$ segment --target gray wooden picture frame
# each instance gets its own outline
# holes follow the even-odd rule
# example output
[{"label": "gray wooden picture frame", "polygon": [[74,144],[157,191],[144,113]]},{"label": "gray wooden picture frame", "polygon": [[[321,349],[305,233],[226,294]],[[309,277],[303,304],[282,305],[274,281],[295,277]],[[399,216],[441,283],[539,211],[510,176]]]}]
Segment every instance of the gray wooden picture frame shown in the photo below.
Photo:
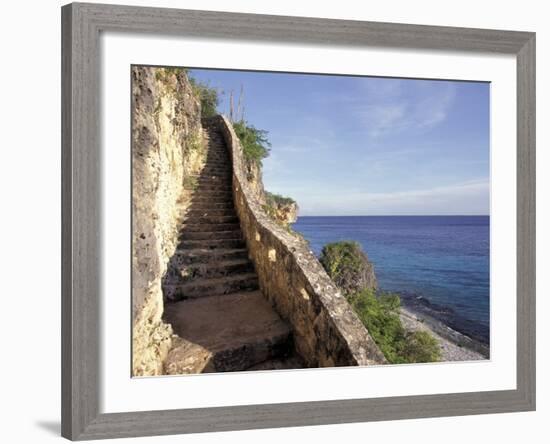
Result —
[{"label": "gray wooden picture frame", "polygon": [[[535,410],[535,33],[277,16],[75,3],[62,7],[62,436],[75,440],[313,425]],[[517,59],[517,386],[515,390],[259,405],[116,413],[101,413],[99,409],[100,261],[101,255],[100,196],[102,163],[100,153],[100,55],[99,34],[105,31],[164,34],[248,40],[311,43],[338,46],[370,46],[510,54]]]}]

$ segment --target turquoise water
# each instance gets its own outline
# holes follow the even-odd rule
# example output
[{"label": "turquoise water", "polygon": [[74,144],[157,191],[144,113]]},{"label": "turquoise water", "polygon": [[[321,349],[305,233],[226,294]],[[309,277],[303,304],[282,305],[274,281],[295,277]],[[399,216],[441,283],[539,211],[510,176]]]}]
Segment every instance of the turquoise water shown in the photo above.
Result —
[{"label": "turquoise water", "polygon": [[311,248],[318,256],[324,244],[341,240],[354,240],[359,242],[373,263],[380,289],[400,293],[404,305],[425,312],[442,321],[454,329],[484,343],[489,344],[489,234],[489,216],[347,216],[343,217],[300,217],[293,227],[296,231],[301,232],[310,243]]}]

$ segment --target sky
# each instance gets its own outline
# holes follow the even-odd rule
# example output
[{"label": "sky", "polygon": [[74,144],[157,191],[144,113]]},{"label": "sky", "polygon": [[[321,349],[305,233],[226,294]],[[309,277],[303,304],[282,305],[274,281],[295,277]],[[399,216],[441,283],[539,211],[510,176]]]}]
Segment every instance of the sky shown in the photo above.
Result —
[{"label": "sky", "polygon": [[192,69],[189,75],[222,91],[219,111],[228,115],[230,90],[237,99],[242,86],[244,93],[244,118],[257,128],[265,130],[272,145],[269,157],[263,161],[264,186],[269,191],[291,197],[298,202],[300,215],[489,215],[490,157],[490,83],[470,82],[254,72]]}]

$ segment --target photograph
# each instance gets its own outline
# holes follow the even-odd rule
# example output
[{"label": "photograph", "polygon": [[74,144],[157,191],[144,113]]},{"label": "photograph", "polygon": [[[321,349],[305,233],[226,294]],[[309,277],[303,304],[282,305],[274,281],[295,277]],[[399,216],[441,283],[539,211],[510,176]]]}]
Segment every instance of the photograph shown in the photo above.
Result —
[{"label": "photograph", "polygon": [[491,328],[490,248],[491,242],[491,82],[214,69],[189,67],[131,65],[131,101],[132,321],[132,377],[392,365],[455,365],[459,362],[490,360]]}]

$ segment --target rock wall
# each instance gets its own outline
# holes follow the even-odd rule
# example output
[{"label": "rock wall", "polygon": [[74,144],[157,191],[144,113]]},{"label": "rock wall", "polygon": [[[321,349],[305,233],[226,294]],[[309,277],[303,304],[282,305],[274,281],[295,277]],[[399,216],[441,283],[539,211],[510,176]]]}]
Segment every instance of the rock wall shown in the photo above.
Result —
[{"label": "rock wall", "polygon": [[134,376],[154,375],[163,374],[163,361],[171,345],[172,330],[170,326],[162,322],[163,304],[161,280],[166,270],[168,261],[176,247],[178,223],[188,203],[184,185],[187,175],[199,172],[204,162],[204,149],[202,143],[200,104],[195,97],[186,75],[182,70],[166,68],[132,67],[132,74],[132,224],[132,310],[133,318],[132,355]]},{"label": "rock wall", "polygon": [[304,240],[276,222],[264,212],[256,190],[247,178],[247,169],[240,144],[230,122],[220,115],[219,122],[232,158],[233,170],[233,197],[244,235],[259,278],[261,290],[278,312],[292,327],[296,351],[310,367],[321,367],[383,364],[386,360],[342,294],[328,276]]}]

